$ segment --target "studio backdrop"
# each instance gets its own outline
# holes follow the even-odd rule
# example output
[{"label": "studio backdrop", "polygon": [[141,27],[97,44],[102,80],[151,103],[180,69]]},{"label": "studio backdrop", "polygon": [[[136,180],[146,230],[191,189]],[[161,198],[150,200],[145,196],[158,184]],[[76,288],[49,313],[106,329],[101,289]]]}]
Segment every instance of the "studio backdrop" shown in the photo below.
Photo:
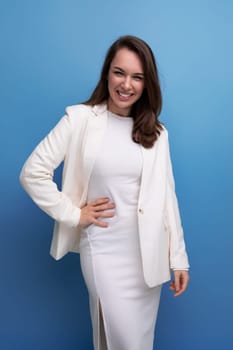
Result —
[{"label": "studio backdrop", "polygon": [[[7,0],[0,3],[0,35],[1,43],[0,66],[0,88],[1,112],[0,123],[1,181],[0,288],[0,350],[87,350],[92,349],[92,337],[87,293],[81,273],[78,254],[70,254],[56,263],[48,253],[52,236],[53,221],[36,207],[20,186],[18,178],[23,163],[37,144],[62,117],[66,106],[80,103],[88,98],[99,77],[101,66],[107,49],[120,35],[131,34],[141,37],[151,46],[157,59],[163,95],[163,108],[160,118],[169,132],[176,187],[191,266],[191,280],[187,292],[176,300],[165,283],[163,288],[155,338],[155,350],[211,350],[230,349],[232,345],[233,306],[232,297],[233,193],[233,166],[232,162],[233,146],[233,123],[232,102],[233,80],[233,3],[227,0],[219,1],[197,0],[193,1],[151,0],[144,2],[138,0],[121,2],[102,0],[30,0]],[[61,168],[58,168],[55,177],[60,187]]]}]

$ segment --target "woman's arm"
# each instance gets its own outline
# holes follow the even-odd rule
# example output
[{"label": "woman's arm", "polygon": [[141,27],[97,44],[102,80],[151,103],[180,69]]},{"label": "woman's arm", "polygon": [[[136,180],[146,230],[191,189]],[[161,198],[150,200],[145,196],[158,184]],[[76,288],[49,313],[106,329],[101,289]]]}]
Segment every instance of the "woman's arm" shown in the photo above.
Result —
[{"label": "woman's arm", "polygon": [[71,199],[66,196],[63,192],[58,190],[56,183],[53,180],[54,171],[64,159],[68,150],[69,143],[72,135],[72,123],[71,118],[67,113],[42,141],[38,145],[26,161],[20,174],[20,180],[21,184],[25,190],[37,205],[44,211],[54,219],[73,227],[78,225],[80,217],[80,209],[72,203]]},{"label": "woman's arm", "polygon": [[169,231],[170,251],[169,249],[170,257],[170,266],[174,273],[174,279],[170,285],[170,289],[175,291],[174,297],[183,293],[187,287],[189,279],[189,272],[188,274],[189,265],[184,238],[183,230],[180,215],[178,203],[175,190],[175,185],[170,154],[169,143],[168,136],[167,138],[167,170],[168,168],[167,177],[167,187],[166,210],[166,226]]}]

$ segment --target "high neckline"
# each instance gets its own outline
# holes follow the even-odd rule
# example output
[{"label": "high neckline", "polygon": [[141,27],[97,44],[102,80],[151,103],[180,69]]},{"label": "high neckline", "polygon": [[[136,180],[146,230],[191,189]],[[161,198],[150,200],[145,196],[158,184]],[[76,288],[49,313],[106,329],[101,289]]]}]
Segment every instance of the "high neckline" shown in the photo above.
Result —
[{"label": "high neckline", "polygon": [[127,121],[134,119],[130,116],[122,116],[112,112],[109,110],[108,111],[109,116],[111,116],[117,119],[122,120],[129,120]]}]

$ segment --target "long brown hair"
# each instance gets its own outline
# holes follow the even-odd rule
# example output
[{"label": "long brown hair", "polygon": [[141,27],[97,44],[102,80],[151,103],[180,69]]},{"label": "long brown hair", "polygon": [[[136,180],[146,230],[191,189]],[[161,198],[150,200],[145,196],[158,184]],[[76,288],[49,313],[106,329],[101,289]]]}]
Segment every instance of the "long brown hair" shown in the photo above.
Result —
[{"label": "long brown hair", "polygon": [[158,121],[158,117],[161,111],[162,105],[162,96],[159,81],[158,72],[154,55],[151,49],[146,42],[134,36],[121,36],[117,41],[115,41],[107,52],[101,73],[99,81],[90,98],[84,103],[88,105],[93,105],[100,104],[108,100],[109,96],[108,85],[107,79],[111,63],[119,49],[126,48],[136,53],[139,57],[142,63],[144,71],[145,87],[141,96],[133,105],[130,113],[134,120],[132,135],[133,141],[142,145],[146,148],[151,148],[158,137],[162,129],[161,123]]}]

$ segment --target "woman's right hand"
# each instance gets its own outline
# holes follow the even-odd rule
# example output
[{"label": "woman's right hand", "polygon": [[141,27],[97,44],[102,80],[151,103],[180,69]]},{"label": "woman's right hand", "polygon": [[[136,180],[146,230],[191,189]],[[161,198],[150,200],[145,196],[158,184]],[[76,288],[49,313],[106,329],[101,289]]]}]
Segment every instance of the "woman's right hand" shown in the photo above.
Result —
[{"label": "woman's right hand", "polygon": [[108,223],[103,221],[99,220],[99,218],[107,218],[112,217],[116,214],[115,213],[114,211],[109,211],[107,210],[115,208],[115,203],[109,203],[110,199],[108,198],[99,198],[94,201],[89,203],[81,208],[81,213],[80,218],[79,225],[83,226],[87,226],[91,224],[102,227],[108,227]]}]

